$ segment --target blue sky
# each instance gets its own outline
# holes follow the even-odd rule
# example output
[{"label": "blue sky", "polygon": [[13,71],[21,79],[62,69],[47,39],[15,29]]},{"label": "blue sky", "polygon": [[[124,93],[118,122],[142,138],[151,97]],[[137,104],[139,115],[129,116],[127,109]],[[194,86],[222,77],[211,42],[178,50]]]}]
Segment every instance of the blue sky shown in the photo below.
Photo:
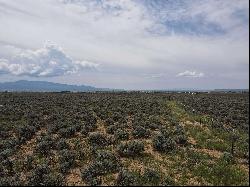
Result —
[{"label": "blue sky", "polygon": [[243,0],[101,0],[0,0],[0,82],[13,81],[22,79],[33,80],[41,80],[72,84],[84,84],[102,87],[134,89],[156,89],[189,88],[209,89],[214,88],[248,88],[249,78],[249,1]]}]

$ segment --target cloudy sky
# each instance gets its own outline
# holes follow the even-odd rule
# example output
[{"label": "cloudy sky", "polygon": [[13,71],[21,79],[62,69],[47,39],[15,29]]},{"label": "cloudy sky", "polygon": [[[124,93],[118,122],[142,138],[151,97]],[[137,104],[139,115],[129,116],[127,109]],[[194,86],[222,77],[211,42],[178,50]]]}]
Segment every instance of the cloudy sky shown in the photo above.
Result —
[{"label": "cloudy sky", "polygon": [[100,87],[135,89],[158,89],[191,88],[207,89],[218,88],[248,88],[249,78],[249,0],[0,0],[0,82],[20,80],[41,80],[72,84],[82,84]]}]

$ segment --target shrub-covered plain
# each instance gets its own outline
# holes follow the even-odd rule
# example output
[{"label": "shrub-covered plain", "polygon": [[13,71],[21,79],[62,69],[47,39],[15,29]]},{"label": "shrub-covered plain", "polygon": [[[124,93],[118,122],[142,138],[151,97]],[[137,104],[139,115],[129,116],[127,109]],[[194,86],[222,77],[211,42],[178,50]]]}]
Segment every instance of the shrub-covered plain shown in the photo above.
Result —
[{"label": "shrub-covered plain", "polygon": [[157,92],[153,93],[133,92],[128,93],[124,92],[111,93],[107,92],[87,93],[6,93],[0,93],[0,185],[109,185],[119,185],[123,186],[138,185],[151,186],[166,185],[249,185],[249,115],[249,94],[219,93],[171,93]]}]

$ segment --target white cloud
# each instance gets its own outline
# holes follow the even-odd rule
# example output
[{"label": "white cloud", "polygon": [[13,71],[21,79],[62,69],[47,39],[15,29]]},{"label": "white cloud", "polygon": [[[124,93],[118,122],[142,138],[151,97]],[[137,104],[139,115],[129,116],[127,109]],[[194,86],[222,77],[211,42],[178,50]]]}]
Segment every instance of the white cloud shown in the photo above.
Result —
[{"label": "white cloud", "polygon": [[19,76],[24,75],[32,76],[37,77],[50,77],[63,75],[68,74],[76,73],[82,70],[87,69],[95,69],[97,66],[97,64],[91,62],[85,61],[76,61],[69,57],[62,49],[62,48],[50,42],[46,42],[43,48],[36,50],[25,50],[15,56],[14,56],[9,59],[0,59],[0,73],[5,74],[10,74]]},{"label": "white cloud", "polygon": [[199,78],[204,77],[204,73],[200,72],[186,70],[186,71],[179,73],[175,76],[180,77],[186,77],[195,78]]}]

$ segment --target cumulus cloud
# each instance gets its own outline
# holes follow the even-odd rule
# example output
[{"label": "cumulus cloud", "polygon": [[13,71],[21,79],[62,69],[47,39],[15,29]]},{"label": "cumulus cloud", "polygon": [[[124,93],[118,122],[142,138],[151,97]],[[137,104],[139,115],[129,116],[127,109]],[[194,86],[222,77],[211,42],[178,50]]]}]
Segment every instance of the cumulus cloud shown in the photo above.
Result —
[{"label": "cumulus cloud", "polygon": [[204,77],[204,73],[200,72],[186,70],[186,71],[179,73],[175,76],[180,77],[186,77],[195,78],[199,78]]},{"label": "cumulus cloud", "polygon": [[36,50],[24,50],[16,55],[8,59],[0,59],[0,73],[5,74],[10,74],[19,76],[26,75],[36,77],[50,77],[63,75],[68,74],[76,73],[82,70],[87,69],[95,69],[97,66],[97,64],[87,61],[82,61],[74,60],[67,55],[62,49],[62,48],[50,42],[46,42],[43,48]]}]

